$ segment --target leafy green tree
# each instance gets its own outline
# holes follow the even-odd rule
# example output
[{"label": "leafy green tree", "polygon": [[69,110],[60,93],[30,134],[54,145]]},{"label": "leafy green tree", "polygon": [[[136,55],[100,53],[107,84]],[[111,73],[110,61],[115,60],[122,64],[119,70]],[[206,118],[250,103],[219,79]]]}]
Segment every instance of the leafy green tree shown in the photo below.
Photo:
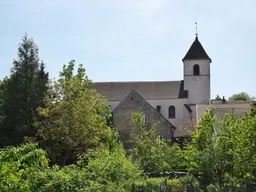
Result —
[{"label": "leafy green tree", "polygon": [[208,185],[213,184],[223,190],[225,186],[229,185],[231,187],[230,183],[235,177],[231,174],[232,170],[229,164],[230,155],[229,153],[228,146],[222,144],[225,134],[223,133],[227,131],[227,127],[232,125],[236,119],[231,115],[232,118],[221,121],[217,118],[213,109],[209,110],[211,111],[205,113],[202,118],[198,124],[197,128],[192,135],[192,139],[193,141],[189,148],[190,154],[190,166],[189,170],[193,173],[202,174],[201,178],[201,182]]},{"label": "leafy green tree", "polygon": [[0,183],[0,191],[30,191],[30,185],[35,181],[32,181],[33,176],[40,172],[46,171],[48,164],[48,160],[44,151],[33,144],[26,144],[19,147],[7,147],[1,150],[0,157],[0,169],[1,173],[0,178],[1,182]]},{"label": "leafy green tree", "polygon": [[0,178],[0,191],[18,191],[25,192],[30,191],[41,192],[54,191],[52,192],[87,191],[111,192],[114,191],[131,191],[132,184],[139,179],[141,172],[136,165],[133,164],[130,158],[126,158],[125,151],[121,144],[112,138],[111,143],[112,149],[110,150],[109,144],[104,146],[102,145],[96,150],[89,151],[86,155],[87,162],[81,161],[76,165],[71,165],[62,167],[56,166],[50,167],[48,163],[49,161],[46,155],[46,152],[39,148],[36,144],[29,143],[16,147],[7,147],[1,150],[0,157],[0,169],[1,173]]},{"label": "leafy green tree", "polygon": [[[36,128],[37,126],[39,136],[49,145],[48,149],[56,156],[57,162],[62,165],[73,163],[76,159],[77,155],[84,153],[89,149],[97,147],[99,143],[107,139],[111,133],[111,129],[106,124],[106,120],[111,113],[109,108],[105,99],[93,89],[91,89],[91,82],[88,78],[82,65],[79,64],[76,75],[74,72],[75,60],[69,62],[69,64],[63,66],[63,70],[60,74],[60,77],[57,81],[53,82],[51,93],[47,99],[46,106],[39,109],[40,118],[35,122]],[[54,161],[53,156],[50,158]]]},{"label": "leafy green tree", "polygon": [[10,77],[4,79],[1,84],[1,112],[2,120],[0,130],[3,143],[1,143],[2,146],[9,145],[14,145],[19,144],[23,141],[24,137],[34,137],[36,133],[36,129],[33,125],[33,119],[36,115],[36,109],[43,105],[45,96],[47,91],[48,77],[48,73],[45,72],[45,67],[44,63],[40,62],[38,54],[38,48],[33,39],[25,35],[22,40],[19,46],[18,51],[18,57],[14,60],[12,69]]},{"label": "leafy green tree", "polygon": [[225,187],[237,188],[241,184],[249,180],[254,180],[256,167],[255,168],[256,146],[255,140],[256,116],[251,114],[255,111],[250,110],[241,117],[238,117],[234,114],[227,114],[221,119],[217,119],[213,109],[206,113],[200,121],[196,130],[192,135],[193,143],[189,146],[190,156],[190,171],[193,173],[202,173],[202,181],[207,184],[212,184],[222,189]]},{"label": "leafy green tree", "polygon": [[103,191],[132,191],[132,185],[135,181],[139,179],[142,172],[137,165],[132,163],[132,159],[126,156],[126,152],[121,143],[116,142],[111,151],[108,146],[101,145],[97,150],[91,151],[85,156],[88,162],[86,166],[86,170],[88,177],[86,178],[92,182],[92,186],[91,191],[97,191],[95,186]]},{"label": "leafy green tree", "polygon": [[178,145],[175,144],[171,145],[165,140],[156,135],[156,130],[154,126],[149,129],[146,128],[145,123],[142,117],[142,113],[140,112],[133,113],[132,122],[131,122],[135,127],[132,133],[134,147],[133,150],[133,158],[139,163],[140,167],[145,172],[159,172],[169,170],[178,169],[182,169],[187,168],[187,162],[184,158],[183,152]]},{"label": "leafy green tree", "polygon": [[221,101],[223,99],[218,95],[217,95],[214,100],[217,101]]},{"label": "leafy green tree", "polygon": [[146,172],[161,171],[165,170],[168,166],[168,165],[165,160],[164,156],[165,156],[164,152],[167,147],[166,143],[158,137],[156,136],[155,131],[155,126],[148,130],[145,125],[145,122],[143,121],[142,114],[141,112],[134,112],[133,115],[131,123],[135,126],[134,130],[132,130],[132,136],[134,139],[133,143],[134,143],[133,155],[135,159],[137,159],[141,169],[143,169],[145,173]]},{"label": "leafy green tree", "polygon": [[237,117],[233,115],[226,115],[224,119],[222,119],[222,128],[220,132],[221,134],[220,140],[219,144],[221,148],[227,155],[226,161],[229,169],[229,173],[232,178],[232,182],[237,183],[241,183],[247,180],[251,180],[255,179],[255,172],[256,168],[255,164],[256,150],[255,134],[256,126],[256,119],[255,115],[252,115],[253,111],[249,111],[241,117]]},{"label": "leafy green tree", "polygon": [[249,96],[250,95],[244,92],[240,92],[242,93],[234,94],[230,97],[229,96],[229,101],[249,101],[253,99]]},{"label": "leafy green tree", "polygon": [[192,132],[192,139],[193,141],[189,149],[191,151],[190,164],[190,171],[193,173],[201,173],[203,174],[204,182],[209,183],[215,178],[216,174],[216,161],[215,163],[216,157],[215,150],[216,132],[215,134],[216,126],[216,117],[213,110],[212,109],[209,113],[205,113],[198,124],[197,128],[193,134]]}]

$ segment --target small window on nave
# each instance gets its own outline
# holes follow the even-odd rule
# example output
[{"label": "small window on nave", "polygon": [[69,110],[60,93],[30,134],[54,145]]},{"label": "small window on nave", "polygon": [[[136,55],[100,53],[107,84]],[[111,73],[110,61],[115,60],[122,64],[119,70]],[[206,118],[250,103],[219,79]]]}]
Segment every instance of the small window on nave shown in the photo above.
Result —
[{"label": "small window on nave", "polygon": [[168,116],[170,119],[174,119],[175,117],[175,108],[172,104],[170,107],[169,105]]},{"label": "small window on nave", "polygon": [[200,68],[198,64],[195,64],[193,67],[193,75],[197,75],[196,76],[200,75]]}]

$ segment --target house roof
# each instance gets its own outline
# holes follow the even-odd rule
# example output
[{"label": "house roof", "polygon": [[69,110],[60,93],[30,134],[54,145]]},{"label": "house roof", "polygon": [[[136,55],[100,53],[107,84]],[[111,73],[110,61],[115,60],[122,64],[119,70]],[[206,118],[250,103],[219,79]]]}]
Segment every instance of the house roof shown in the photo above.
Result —
[{"label": "house roof", "polygon": [[133,89],[132,88],[118,104],[113,111],[113,114],[117,109],[118,111],[118,108],[122,106],[127,99],[130,99],[131,96],[136,95],[145,103],[147,107],[149,107],[151,111],[153,111],[159,115],[165,122],[167,124],[174,130],[176,129],[174,125],[169,121],[159,112],[148,102],[135,90]]},{"label": "house roof", "polygon": [[251,102],[247,102],[241,103],[242,102],[238,102],[236,103],[216,104],[200,104],[196,106],[197,116],[197,121],[200,120],[203,114],[212,107],[214,108],[216,115],[218,118],[222,118],[227,113],[232,113],[232,112],[238,116],[240,116],[242,115],[251,108]]},{"label": "house roof", "polygon": [[187,91],[184,91],[184,81],[153,81],[155,82],[147,81],[141,82],[95,82],[92,86],[92,88],[96,89],[98,93],[103,94],[101,95],[105,96],[108,101],[119,101],[121,100],[133,89],[141,95],[145,100],[162,99],[184,98],[187,98]]},{"label": "house roof", "polygon": [[186,54],[182,60],[199,59],[207,59],[211,60],[210,58],[204,49],[202,45],[198,39],[198,37],[196,37],[194,41]]},{"label": "house roof", "polygon": [[189,113],[192,113],[192,109],[191,108],[188,104],[184,104],[185,108],[187,109]]}]

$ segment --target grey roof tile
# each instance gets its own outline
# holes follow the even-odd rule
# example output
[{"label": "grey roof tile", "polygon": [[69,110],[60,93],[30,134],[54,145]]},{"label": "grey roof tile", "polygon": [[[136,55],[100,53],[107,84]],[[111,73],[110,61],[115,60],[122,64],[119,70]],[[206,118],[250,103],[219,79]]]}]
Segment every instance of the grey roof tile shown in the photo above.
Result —
[{"label": "grey roof tile", "polygon": [[150,81],[134,82],[130,81],[132,82],[94,82],[92,86],[92,88],[96,89],[98,93],[103,94],[101,95],[105,96],[108,101],[119,101],[121,100],[133,89],[141,95],[145,100],[160,99],[184,98],[188,97],[187,96],[187,92],[183,90],[184,88],[184,82],[182,81],[156,81],[152,82]]},{"label": "grey roof tile", "polygon": [[204,49],[202,45],[198,39],[198,38],[197,36],[195,40],[188,51],[184,57],[183,60],[196,59],[208,59],[212,60],[210,58]]}]

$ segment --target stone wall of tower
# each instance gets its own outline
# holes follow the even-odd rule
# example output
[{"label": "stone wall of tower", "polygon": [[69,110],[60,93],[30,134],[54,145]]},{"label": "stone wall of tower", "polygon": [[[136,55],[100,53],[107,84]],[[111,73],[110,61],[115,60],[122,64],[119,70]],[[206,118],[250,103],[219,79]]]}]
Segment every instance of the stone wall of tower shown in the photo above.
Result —
[{"label": "stone wall of tower", "polygon": [[[184,61],[184,89],[189,91],[188,92],[188,103],[191,104],[199,104],[203,102],[211,100],[210,99],[210,88],[211,90],[210,83],[210,63],[211,61],[207,59],[197,59],[199,60],[193,59],[195,60],[188,60]],[[200,71],[199,75],[194,75],[193,70],[194,65],[197,65],[195,64],[199,65]]]}]

